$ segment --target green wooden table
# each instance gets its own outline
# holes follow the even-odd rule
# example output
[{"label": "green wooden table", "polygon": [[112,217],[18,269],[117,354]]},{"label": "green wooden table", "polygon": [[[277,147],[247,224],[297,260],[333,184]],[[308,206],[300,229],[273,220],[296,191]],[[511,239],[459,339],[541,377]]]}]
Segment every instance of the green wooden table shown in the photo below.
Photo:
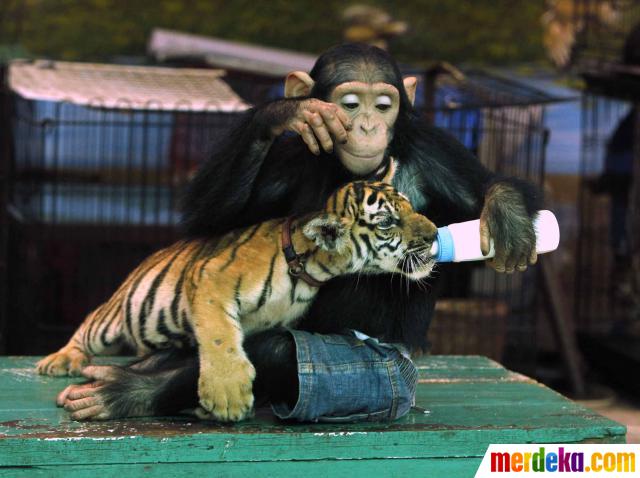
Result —
[{"label": "green wooden table", "polygon": [[0,476],[92,476],[96,477],[149,476],[199,477],[204,476],[302,476],[306,478],[338,476],[413,476],[473,476],[488,445],[492,443],[578,443],[582,442],[625,443],[625,427],[576,404],[531,379],[509,371],[489,359],[475,356],[431,356],[420,361],[420,383],[417,393],[417,405],[425,410],[413,410],[404,418],[390,424],[368,423],[337,425],[282,423],[273,418],[267,409],[258,411],[255,418],[236,425],[224,425],[198,422],[187,418],[143,419],[88,423],[71,422],[64,411],[54,407],[54,395],[72,380],[37,376],[33,370],[36,357],[0,357]]}]

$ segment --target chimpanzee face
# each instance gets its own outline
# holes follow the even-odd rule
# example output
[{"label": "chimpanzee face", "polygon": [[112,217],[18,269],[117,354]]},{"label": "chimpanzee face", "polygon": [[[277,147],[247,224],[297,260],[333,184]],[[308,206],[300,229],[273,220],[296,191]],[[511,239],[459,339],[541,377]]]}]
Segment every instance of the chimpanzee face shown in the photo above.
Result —
[{"label": "chimpanzee face", "polygon": [[393,126],[398,115],[400,98],[397,88],[387,83],[378,82],[374,83],[367,83],[359,81],[350,81],[339,85],[332,91],[329,100],[338,106],[349,115],[352,121],[352,128],[348,133],[348,139],[346,144],[334,142],[334,150],[342,163],[348,170],[358,175],[367,174],[377,169],[383,161],[386,149],[393,136]]},{"label": "chimpanzee face", "polygon": [[349,171],[358,176],[365,176],[377,170],[382,163],[388,146],[393,138],[394,126],[399,114],[407,114],[415,97],[417,81],[415,77],[408,77],[403,79],[393,59],[385,52],[377,48],[360,44],[343,44],[328,50],[319,57],[310,73],[298,71],[289,74],[285,82],[285,96],[289,98],[302,97],[313,98],[334,104],[350,117],[352,128],[347,131],[347,143],[341,143],[344,131],[336,132],[336,128],[328,128],[328,134],[340,134],[340,142],[333,137],[332,149],[342,163]]}]

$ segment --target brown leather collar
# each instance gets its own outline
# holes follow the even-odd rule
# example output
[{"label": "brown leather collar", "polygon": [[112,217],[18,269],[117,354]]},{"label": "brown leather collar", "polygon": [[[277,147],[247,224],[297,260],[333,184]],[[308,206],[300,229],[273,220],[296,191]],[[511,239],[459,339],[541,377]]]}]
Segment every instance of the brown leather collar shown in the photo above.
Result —
[{"label": "brown leather collar", "polygon": [[312,287],[320,287],[325,283],[315,279],[304,270],[304,260],[303,256],[296,253],[291,240],[291,225],[293,221],[294,217],[288,217],[285,221],[282,228],[282,249],[289,267],[289,274],[295,277],[298,277]]}]

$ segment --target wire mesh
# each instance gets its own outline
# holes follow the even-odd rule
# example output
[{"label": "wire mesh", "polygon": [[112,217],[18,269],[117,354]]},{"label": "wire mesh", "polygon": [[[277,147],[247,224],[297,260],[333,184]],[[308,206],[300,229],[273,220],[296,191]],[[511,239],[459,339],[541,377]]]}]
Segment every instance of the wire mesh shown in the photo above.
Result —
[{"label": "wire mesh", "polygon": [[579,202],[580,226],[578,245],[575,300],[577,327],[580,332],[598,335],[616,333],[621,334],[638,319],[639,303],[633,282],[634,276],[631,265],[635,253],[632,244],[637,244],[638,238],[634,237],[633,214],[637,207],[630,199],[631,191],[639,179],[634,172],[640,160],[640,126],[638,114],[640,103],[586,92],[583,97],[581,188]]},{"label": "wire mesh", "polygon": [[[11,223],[11,313],[13,317],[11,353],[44,353],[63,343],[87,312],[105,300],[131,269],[150,252],[176,239],[180,191],[219,138],[223,138],[236,114],[190,112],[187,104],[175,111],[111,109],[73,105],[68,103],[26,100],[14,94],[13,135],[15,169],[12,178],[12,193],[9,208]],[[555,99],[520,83],[483,72],[469,72],[461,80],[443,76],[436,81],[433,104],[421,107],[436,125],[449,131],[480,158],[485,165],[499,173],[527,178],[540,185],[544,174],[545,148],[548,134],[544,126],[544,105]],[[530,371],[535,363],[538,272],[533,268],[524,274],[498,275],[480,263],[449,266],[430,335],[434,352],[485,354],[521,371]]]},{"label": "wire mesh", "polygon": [[577,71],[584,72],[589,71],[602,73],[607,71],[611,72],[622,71],[619,67],[630,62],[625,60],[624,45],[631,32],[640,26],[640,0],[573,0],[573,25],[575,32],[574,58],[573,62]]},{"label": "wire mesh", "polygon": [[[437,302],[435,315],[429,334],[433,353],[458,354],[482,354],[500,361],[517,370],[532,373],[535,367],[537,352],[537,320],[539,315],[538,284],[538,270],[530,267],[527,272],[514,275],[497,274],[482,263],[443,265],[442,298]],[[448,131],[478,156],[481,162],[492,170],[505,175],[525,178],[541,186],[544,175],[545,153],[548,136],[544,123],[544,105],[557,99],[519,82],[480,71],[467,71],[464,77],[440,76],[436,80],[432,106],[424,111],[434,124]]]},{"label": "wire mesh", "polygon": [[575,322],[583,352],[591,366],[609,380],[630,389],[625,371],[637,361],[638,340],[640,336],[640,257],[638,219],[640,176],[640,25],[640,0],[603,1],[574,1],[576,16],[575,23],[582,29],[576,43],[576,70],[586,82],[582,100],[582,123],[581,172],[578,207],[579,211],[574,303]]},{"label": "wire mesh", "polygon": [[[134,266],[151,252],[176,240],[180,192],[199,164],[225,133],[238,113],[189,112],[187,101],[177,111],[136,110],[91,108],[63,102],[33,101],[13,95],[13,119],[14,169],[12,179],[12,193],[8,210],[12,224],[11,247],[12,278],[10,286],[12,315],[26,319],[12,326],[19,328],[10,347],[15,353],[30,352],[39,353],[52,348],[51,342],[60,342],[87,312],[106,299]],[[37,330],[36,339],[26,333]]]}]

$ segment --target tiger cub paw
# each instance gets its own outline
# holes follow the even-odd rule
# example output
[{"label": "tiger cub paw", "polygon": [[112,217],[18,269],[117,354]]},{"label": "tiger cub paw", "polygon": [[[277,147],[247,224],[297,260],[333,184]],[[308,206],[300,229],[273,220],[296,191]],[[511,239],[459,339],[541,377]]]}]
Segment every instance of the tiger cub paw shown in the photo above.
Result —
[{"label": "tiger cub paw", "polygon": [[[191,409],[184,412],[196,416],[200,420],[206,420],[211,421],[220,420],[215,417],[213,413],[207,411],[201,406]],[[243,419],[249,418],[255,416],[252,409]]]},{"label": "tiger cub paw", "polygon": [[255,376],[255,370],[253,366],[246,358],[230,364],[225,364],[222,372],[216,367],[204,367],[200,374],[198,391],[201,408],[195,412],[200,418],[211,419],[227,422],[239,421],[248,417],[252,414],[254,399],[252,391],[252,383]]},{"label": "tiger cub paw", "polygon": [[64,347],[57,352],[49,355],[37,363],[36,368],[38,373],[42,375],[57,376],[79,376],[83,367],[89,363],[89,356],[78,348],[68,347]]}]

